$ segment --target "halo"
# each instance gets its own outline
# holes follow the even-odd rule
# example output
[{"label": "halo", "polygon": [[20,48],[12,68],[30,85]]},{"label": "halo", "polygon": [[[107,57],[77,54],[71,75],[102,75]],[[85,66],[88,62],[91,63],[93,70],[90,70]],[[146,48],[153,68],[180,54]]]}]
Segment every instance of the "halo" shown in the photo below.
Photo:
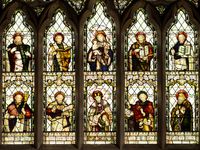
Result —
[{"label": "halo", "polygon": [[90,33],[91,31],[93,38],[95,35],[96,31],[101,30],[102,30],[106,33],[108,41],[109,40],[111,39],[109,38],[112,34],[112,30],[106,26],[102,25],[95,24],[92,26],[91,27],[89,30]]}]

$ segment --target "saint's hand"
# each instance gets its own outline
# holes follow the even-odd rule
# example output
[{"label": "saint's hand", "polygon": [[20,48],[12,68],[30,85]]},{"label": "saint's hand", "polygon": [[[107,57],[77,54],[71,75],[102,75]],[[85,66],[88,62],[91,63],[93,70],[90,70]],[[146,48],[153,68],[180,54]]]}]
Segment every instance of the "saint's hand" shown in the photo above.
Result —
[{"label": "saint's hand", "polygon": [[141,50],[139,49],[135,49],[134,52],[139,52]]},{"label": "saint's hand", "polygon": [[31,57],[31,54],[29,52],[25,52],[25,55],[29,57]]},{"label": "saint's hand", "polygon": [[98,123],[99,117],[100,116],[96,115],[93,117],[93,121],[96,125]]},{"label": "saint's hand", "polygon": [[13,48],[9,51],[12,53],[16,51],[17,50],[16,47]]},{"label": "saint's hand", "polygon": [[180,115],[178,114],[180,113],[178,109],[176,112],[176,115]]},{"label": "saint's hand", "polygon": [[175,54],[175,50],[173,48],[171,51],[172,56],[173,55]]},{"label": "saint's hand", "polygon": [[146,56],[142,58],[144,59],[142,60],[147,61],[148,60],[148,56]]},{"label": "saint's hand", "polygon": [[64,109],[64,105],[57,105],[57,109],[59,110],[63,110]]},{"label": "saint's hand", "polygon": [[26,112],[24,108],[21,109],[23,110],[21,110],[24,115],[26,114]]}]

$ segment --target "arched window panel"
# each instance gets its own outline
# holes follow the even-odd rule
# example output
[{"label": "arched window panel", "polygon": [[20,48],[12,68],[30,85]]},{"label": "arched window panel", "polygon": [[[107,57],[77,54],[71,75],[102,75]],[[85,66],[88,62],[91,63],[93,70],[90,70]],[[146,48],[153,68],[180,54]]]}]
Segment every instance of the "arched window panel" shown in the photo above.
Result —
[{"label": "arched window panel", "polygon": [[45,49],[44,66],[46,71],[49,72],[61,72],[74,71],[74,63],[75,65],[74,56],[75,43],[74,40],[74,33],[71,27],[65,20],[65,15],[63,11],[59,9],[58,9],[55,14],[53,18],[51,23],[45,33],[44,46],[45,44],[44,51]]},{"label": "arched window panel", "polygon": [[26,22],[26,17],[23,11],[19,10],[16,10],[13,15],[11,19],[11,24],[10,22],[5,30],[4,29],[3,36],[2,50],[3,70],[2,79],[3,89],[2,93],[3,97],[3,123],[2,144],[33,144],[33,116],[34,106],[33,108],[34,101],[33,97],[34,93],[34,72],[33,74],[34,66],[34,57],[33,53],[34,45],[34,35],[32,27]]},{"label": "arched window panel", "polygon": [[199,105],[199,98],[198,91],[199,93],[198,84],[198,74],[194,72],[188,72],[190,73],[183,72],[179,73],[177,72],[169,73],[168,71],[166,80],[167,82],[166,90],[167,94],[166,93],[167,99],[166,107],[167,115],[166,117],[167,121],[167,127],[166,140],[167,144],[198,144],[199,142],[199,109],[198,111]]},{"label": "arched window panel", "polygon": [[123,12],[126,8],[132,1],[133,0],[114,0],[114,3],[116,8],[119,12],[120,13],[122,14]]},{"label": "arched window panel", "polygon": [[140,8],[136,12],[133,17],[133,21],[129,28],[127,28],[125,38],[125,70],[126,68],[125,77],[126,88],[125,91],[126,95],[125,100],[125,144],[157,144],[157,82],[156,63],[157,35],[155,30],[152,25],[148,21],[148,17],[144,9]]},{"label": "arched window panel", "polygon": [[66,16],[62,10],[58,9],[55,13],[49,26],[45,32],[44,46],[45,45],[44,49],[45,51],[44,64],[46,72],[44,74],[45,81],[44,82],[44,89],[45,93],[44,98],[44,135],[43,139],[45,144],[75,144],[75,116],[74,112],[75,106],[75,96],[74,98],[75,88],[74,55],[75,44],[74,41],[74,33],[71,26],[65,20]]},{"label": "arched window panel", "polygon": [[85,71],[114,71],[115,69],[115,53],[114,51],[116,43],[115,30],[115,25],[113,19],[106,13],[106,9],[107,9],[104,5],[103,1],[102,3],[97,3],[94,9],[93,10],[93,14],[87,21],[84,30],[85,30],[84,43],[84,57],[85,57],[84,61]]},{"label": "arched window panel", "polygon": [[48,73],[50,74],[44,76],[45,81],[44,84],[44,91],[46,94],[44,97],[44,129],[44,134],[43,138],[44,144],[75,144],[75,110],[74,112],[75,106],[75,94],[74,96],[75,87],[74,83],[75,79],[75,74],[65,73]]},{"label": "arched window panel", "polygon": [[179,8],[177,14],[175,17],[175,20],[170,27],[167,33],[167,50],[166,54],[167,58],[167,62],[166,64],[167,70],[187,71],[190,70],[197,70],[198,68],[198,53],[197,36],[197,32],[194,26],[190,23],[188,14],[187,13],[183,8]]},{"label": "arched window panel", "polygon": [[157,122],[158,118],[157,97],[157,81],[156,83],[157,78],[155,74],[152,72],[145,73],[143,72],[139,73],[133,72],[135,73],[130,73],[126,74],[126,79],[127,79],[125,83],[126,87],[125,106],[125,144],[156,144],[157,142]]},{"label": "arched window panel", "polygon": [[84,106],[84,143],[87,144],[115,144],[116,142],[116,99],[115,94],[116,90],[115,75],[114,77],[112,73],[106,72],[108,73],[97,72],[99,73],[89,73],[86,75],[84,75],[85,82],[84,89],[84,95],[85,99]]},{"label": "arched window panel", "polygon": [[34,43],[34,34],[32,28],[26,21],[26,17],[22,11],[20,10],[16,10],[12,18],[11,23],[8,25],[3,34],[3,72],[30,72],[34,70],[34,57],[33,53]]},{"label": "arched window panel", "polygon": [[125,67],[127,71],[145,71],[156,70],[156,59],[157,39],[157,35],[154,28],[152,26],[148,21],[148,17],[144,9],[140,8],[142,9],[137,10],[133,17],[133,22],[129,28],[127,28],[125,39],[125,52],[126,50],[125,57]]},{"label": "arched window panel", "polygon": [[70,6],[72,6],[77,13],[80,13],[83,9],[85,5],[86,0],[79,0],[73,1],[75,0],[67,0],[68,4],[70,4]]},{"label": "arched window panel", "polygon": [[33,131],[34,125],[34,118],[33,114],[34,110],[33,104],[34,106],[34,80],[33,73],[24,73],[22,76],[21,73],[17,73],[14,77],[12,73],[3,73],[3,123],[2,144],[33,144],[34,140],[34,135]]}]

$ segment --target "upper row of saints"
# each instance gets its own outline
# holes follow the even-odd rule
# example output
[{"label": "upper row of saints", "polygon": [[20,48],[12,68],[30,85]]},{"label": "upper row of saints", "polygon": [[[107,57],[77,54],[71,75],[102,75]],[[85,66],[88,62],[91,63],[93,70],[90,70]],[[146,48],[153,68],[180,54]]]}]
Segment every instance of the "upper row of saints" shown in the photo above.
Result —
[{"label": "upper row of saints", "polygon": [[[90,71],[112,71],[110,66],[113,62],[114,58],[114,52],[110,43],[104,30],[97,30],[94,35],[92,41],[92,46],[87,51],[87,61]],[[13,72],[26,72],[31,71],[31,66],[33,58],[33,54],[30,49],[30,45],[23,42],[24,35],[20,32],[16,32],[12,37],[13,39],[12,43],[7,47],[6,54],[6,60],[8,60],[6,64],[6,70]],[[136,42],[131,45],[128,52],[128,71],[151,71],[150,66],[153,60],[156,55],[154,47],[151,43],[147,41],[147,35],[144,31],[135,33],[135,38]],[[64,42],[64,35],[62,32],[58,32],[53,35],[52,40],[48,47],[47,59],[47,63],[49,67],[49,71],[62,72],[69,71],[69,66],[72,61],[72,47]],[[190,59],[192,55],[192,45],[187,39],[188,35],[185,31],[181,31],[176,34],[177,41],[174,46],[169,49],[169,54],[173,60],[174,70],[184,71],[191,70],[189,67]]]}]

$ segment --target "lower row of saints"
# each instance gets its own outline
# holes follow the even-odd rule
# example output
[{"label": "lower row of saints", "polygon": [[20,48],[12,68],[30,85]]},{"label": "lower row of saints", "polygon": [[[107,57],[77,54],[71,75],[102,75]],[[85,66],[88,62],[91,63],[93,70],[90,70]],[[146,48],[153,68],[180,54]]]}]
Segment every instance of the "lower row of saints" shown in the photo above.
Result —
[{"label": "lower row of saints", "polygon": [[[31,131],[31,119],[33,116],[33,111],[29,105],[28,100],[30,95],[26,92],[18,91],[13,94],[13,101],[7,106],[4,117],[4,132],[22,132]],[[125,111],[125,115],[128,121],[128,131],[155,131],[155,109],[154,105],[152,101],[148,99],[148,94],[144,91],[140,91],[137,95],[137,100],[135,100],[133,104],[127,103]],[[87,114],[87,131],[110,131],[113,123],[113,115],[111,105],[104,97],[103,93],[99,90],[93,91],[91,96],[93,100],[92,104],[88,107]],[[51,128],[50,131],[69,131],[73,123],[72,114],[75,108],[73,104],[66,104],[66,97],[65,93],[61,91],[57,91],[54,95],[54,100],[48,103],[45,109],[46,118],[50,123]],[[189,100],[188,101],[189,95],[185,90],[181,89],[176,93],[175,97],[177,102],[171,110],[170,116],[170,123],[172,131],[193,131],[193,109],[191,104]]]}]

